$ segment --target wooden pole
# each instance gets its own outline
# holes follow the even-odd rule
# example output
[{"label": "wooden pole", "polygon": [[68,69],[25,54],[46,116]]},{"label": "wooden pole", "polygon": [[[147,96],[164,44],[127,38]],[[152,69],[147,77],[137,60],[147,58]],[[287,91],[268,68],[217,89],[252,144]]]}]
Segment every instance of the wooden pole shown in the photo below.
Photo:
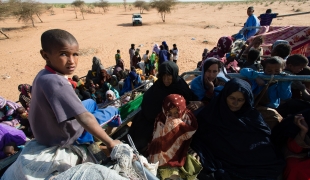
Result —
[{"label": "wooden pole", "polygon": [[0,29],[0,33],[4,35],[8,40],[9,38],[10,37],[6,35],[2,30],[3,29]]},{"label": "wooden pole", "polygon": [[310,12],[304,12],[300,13],[289,14],[283,15],[279,15],[276,17],[283,17],[294,16],[299,15],[310,14]]}]

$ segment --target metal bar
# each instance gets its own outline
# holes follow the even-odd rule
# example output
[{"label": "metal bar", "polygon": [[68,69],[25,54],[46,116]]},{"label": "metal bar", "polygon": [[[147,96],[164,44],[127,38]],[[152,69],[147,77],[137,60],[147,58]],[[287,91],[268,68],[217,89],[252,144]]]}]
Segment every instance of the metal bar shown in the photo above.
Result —
[{"label": "metal bar", "polygon": [[[283,81],[301,81],[310,82],[310,75],[292,75],[284,74],[282,75],[276,75],[274,76],[274,80]],[[199,71],[188,71],[190,72],[185,72],[180,75],[183,79],[185,75],[201,75],[201,72]],[[238,78],[245,79],[247,78],[238,73],[229,73],[226,75],[232,78]],[[271,77],[271,75],[266,75],[260,74],[257,76],[265,80],[269,80]]]},{"label": "metal bar", "polygon": [[289,14],[283,15],[279,15],[276,17],[281,17],[294,16],[299,15],[310,14],[310,12],[304,12],[300,13]]}]

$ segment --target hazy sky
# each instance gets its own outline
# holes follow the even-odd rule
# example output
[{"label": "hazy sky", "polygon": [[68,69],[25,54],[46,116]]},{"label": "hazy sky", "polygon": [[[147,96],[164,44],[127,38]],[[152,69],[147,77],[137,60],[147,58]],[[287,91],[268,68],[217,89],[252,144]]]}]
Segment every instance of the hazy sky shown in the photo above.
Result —
[{"label": "hazy sky", "polygon": [[[38,0],[39,2],[46,3],[70,3],[74,1],[75,0]],[[197,1],[195,2],[200,1],[237,1],[235,0],[178,0],[181,1],[190,2],[195,1],[193,2]],[[123,0],[107,0],[107,1],[112,3],[115,2],[123,2]],[[83,0],[85,1],[83,2],[90,3],[95,2],[100,0]],[[127,0],[127,2],[134,2],[137,0]],[[147,2],[150,0],[144,0]],[[238,1],[243,1],[241,0],[240,0]]]}]

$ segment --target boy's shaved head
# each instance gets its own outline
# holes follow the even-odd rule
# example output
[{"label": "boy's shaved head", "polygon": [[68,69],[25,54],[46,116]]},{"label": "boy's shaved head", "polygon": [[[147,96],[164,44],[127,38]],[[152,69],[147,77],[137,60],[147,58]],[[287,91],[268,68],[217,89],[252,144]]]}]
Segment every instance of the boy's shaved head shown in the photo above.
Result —
[{"label": "boy's shaved head", "polygon": [[77,44],[78,46],[78,43],[74,36],[68,32],[64,30],[58,29],[50,29],[52,30],[45,31],[41,36],[41,42],[42,50],[46,52],[51,52],[52,48],[56,46],[61,46],[68,43],[69,44]]}]

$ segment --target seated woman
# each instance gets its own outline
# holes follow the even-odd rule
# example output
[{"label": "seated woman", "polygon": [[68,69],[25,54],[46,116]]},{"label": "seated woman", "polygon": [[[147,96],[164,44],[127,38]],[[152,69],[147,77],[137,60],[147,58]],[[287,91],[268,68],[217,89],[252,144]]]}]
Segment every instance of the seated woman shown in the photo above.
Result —
[{"label": "seated woman", "polygon": [[31,85],[27,84],[20,84],[18,87],[19,92],[20,90],[19,101],[25,109],[29,110],[30,102],[31,98],[31,94],[30,89],[31,91]]},{"label": "seated woman", "polygon": [[272,139],[280,149],[282,149],[287,162],[285,170],[283,174],[283,179],[288,180],[306,180],[310,179],[310,161],[309,157],[310,143],[310,134],[309,130],[310,120],[310,109],[308,109],[294,116],[290,116],[284,120],[272,130]]},{"label": "seated woman", "polygon": [[208,58],[205,62],[202,68],[201,75],[197,77],[193,80],[192,81],[190,86],[192,91],[198,98],[202,103],[198,103],[196,104],[200,106],[199,107],[204,104],[208,103],[211,99],[221,91],[226,81],[226,80],[217,77],[223,67],[221,61],[220,61],[215,58]]},{"label": "seated woman", "polygon": [[162,103],[165,97],[171,94],[178,94],[183,96],[187,104],[189,104],[189,101],[194,101],[198,100],[194,93],[190,89],[188,85],[182,78],[178,76],[179,70],[178,66],[173,61],[168,61],[161,64],[159,68],[158,79],[144,94],[141,106],[141,111],[136,116],[132,123],[129,133],[131,136],[139,152],[146,149],[147,145],[151,140],[154,127],[155,118],[162,110]]},{"label": "seated woman", "polygon": [[105,68],[104,67],[101,63],[101,60],[95,56],[93,58],[92,70],[88,71],[88,73],[86,77],[86,81],[92,80],[95,84],[99,84],[101,79],[101,70]]},{"label": "seated woman", "polygon": [[122,88],[120,92],[121,97],[124,93],[125,93],[130,91],[136,88],[141,85],[141,80],[140,76],[136,73],[135,67],[131,67],[131,70],[127,77],[124,81],[123,87]]},{"label": "seated woman", "polygon": [[106,93],[106,99],[103,105],[103,107],[108,106],[106,105],[112,106],[116,108],[119,108],[121,105],[119,100],[115,100],[118,98],[114,95],[116,94],[111,90],[108,90]]},{"label": "seated woman", "polygon": [[148,158],[150,163],[155,163],[159,162],[160,171],[161,179],[169,178],[173,172],[177,173],[173,175],[183,176],[182,171],[178,168],[181,168],[185,163],[187,154],[192,137],[198,127],[196,117],[192,114],[190,110],[186,108],[186,102],[184,98],[180,95],[176,94],[169,94],[164,100],[162,106],[162,112],[160,112],[156,118],[154,126],[153,137],[148,147],[149,158]]},{"label": "seated woman", "polygon": [[250,86],[246,81],[239,79],[232,79],[226,83],[223,89],[217,97],[211,101],[211,103],[202,110],[197,117],[198,123],[198,129],[194,136],[191,144],[191,148],[198,153],[201,162],[205,172],[210,173],[214,173],[215,179],[276,179],[282,172],[285,162],[277,157],[274,146],[270,141],[270,136],[271,132],[268,126],[264,121],[260,113],[253,107],[254,99]]}]

